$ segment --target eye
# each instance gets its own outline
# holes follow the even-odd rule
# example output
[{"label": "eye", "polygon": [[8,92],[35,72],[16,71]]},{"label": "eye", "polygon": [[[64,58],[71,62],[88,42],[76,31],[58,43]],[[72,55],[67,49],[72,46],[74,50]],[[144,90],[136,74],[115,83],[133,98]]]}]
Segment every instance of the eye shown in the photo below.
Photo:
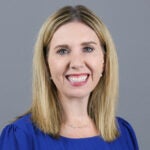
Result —
[{"label": "eye", "polygon": [[62,48],[58,50],[57,53],[57,54],[62,55],[68,54],[69,52],[70,51],[64,48]]},{"label": "eye", "polygon": [[90,53],[95,49],[92,47],[86,46],[88,47],[85,47],[83,48],[84,52]]}]

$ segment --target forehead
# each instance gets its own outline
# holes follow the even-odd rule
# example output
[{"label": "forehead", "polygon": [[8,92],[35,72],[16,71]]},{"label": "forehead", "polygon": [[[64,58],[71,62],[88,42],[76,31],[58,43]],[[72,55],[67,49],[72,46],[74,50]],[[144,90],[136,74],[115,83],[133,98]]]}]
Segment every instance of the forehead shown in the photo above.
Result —
[{"label": "forehead", "polygon": [[51,44],[55,43],[56,44],[61,42],[64,43],[62,42],[67,42],[74,43],[78,41],[78,42],[82,42],[91,41],[99,42],[99,40],[94,30],[93,31],[90,27],[83,23],[76,21],[72,21],[74,22],[70,22],[63,25],[58,28],[54,34],[51,40]]}]

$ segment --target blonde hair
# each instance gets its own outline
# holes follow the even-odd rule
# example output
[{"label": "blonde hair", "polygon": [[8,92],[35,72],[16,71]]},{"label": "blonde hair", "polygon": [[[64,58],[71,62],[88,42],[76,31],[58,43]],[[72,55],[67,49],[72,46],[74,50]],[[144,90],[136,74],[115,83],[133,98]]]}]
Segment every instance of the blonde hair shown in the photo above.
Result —
[{"label": "blonde hair", "polygon": [[79,5],[74,7],[71,6],[67,6],[60,9],[46,20],[46,21],[41,28],[36,42],[35,47],[33,62],[33,103],[31,109],[32,120],[43,132],[55,137],[59,137],[60,128],[62,119],[61,112],[62,109],[58,99],[57,93],[57,89],[54,84],[52,80],[50,80],[50,71],[47,62],[48,47],[55,31],[61,26],[66,23],[76,20],[83,23],[87,25],[94,30],[98,37],[103,48],[105,56],[105,64],[102,78],[101,79],[98,84],[93,91],[90,96],[87,110],[89,115],[93,120],[95,124],[97,129],[104,140],[109,141],[116,139],[119,134],[117,127],[115,115],[116,113],[116,104],[118,97],[118,63],[116,51],[113,41],[110,34],[108,30],[101,20],[92,12],[84,6]]}]

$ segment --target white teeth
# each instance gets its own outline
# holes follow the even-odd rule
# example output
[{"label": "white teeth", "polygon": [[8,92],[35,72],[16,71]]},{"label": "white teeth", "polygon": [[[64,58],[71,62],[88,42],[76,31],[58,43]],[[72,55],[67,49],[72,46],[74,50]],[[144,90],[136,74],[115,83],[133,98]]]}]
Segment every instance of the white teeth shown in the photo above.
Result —
[{"label": "white teeth", "polygon": [[82,76],[77,76],[79,77],[74,76],[70,76],[68,77],[69,81],[74,82],[82,82],[86,81],[87,77],[87,75],[85,76],[86,75]]}]

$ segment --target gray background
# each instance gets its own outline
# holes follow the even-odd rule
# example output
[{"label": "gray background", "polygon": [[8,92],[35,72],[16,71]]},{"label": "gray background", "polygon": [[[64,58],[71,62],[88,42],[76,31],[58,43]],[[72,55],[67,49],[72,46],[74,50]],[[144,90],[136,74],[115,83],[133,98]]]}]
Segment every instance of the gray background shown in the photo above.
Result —
[{"label": "gray background", "polygon": [[97,14],[102,19],[109,29],[112,35],[116,45],[119,59],[120,69],[120,91],[118,111],[117,115],[121,116],[130,122],[134,128],[139,142],[140,148],[144,150],[148,150],[150,140],[149,136],[150,132],[149,130],[150,124],[150,109],[149,111],[150,103],[149,99],[150,97],[150,71],[148,66],[150,65],[150,0],[127,0],[123,1],[117,0],[101,0],[97,1],[87,0],[54,0],[56,1],[44,0],[39,1],[33,0],[28,1],[12,0],[11,1],[5,0],[0,0],[0,130],[12,119],[16,116],[23,113],[30,107],[31,101],[31,89],[32,63],[33,49],[37,34],[42,24],[50,14],[59,8],[65,5],[69,5],[83,4],[87,6]]}]

